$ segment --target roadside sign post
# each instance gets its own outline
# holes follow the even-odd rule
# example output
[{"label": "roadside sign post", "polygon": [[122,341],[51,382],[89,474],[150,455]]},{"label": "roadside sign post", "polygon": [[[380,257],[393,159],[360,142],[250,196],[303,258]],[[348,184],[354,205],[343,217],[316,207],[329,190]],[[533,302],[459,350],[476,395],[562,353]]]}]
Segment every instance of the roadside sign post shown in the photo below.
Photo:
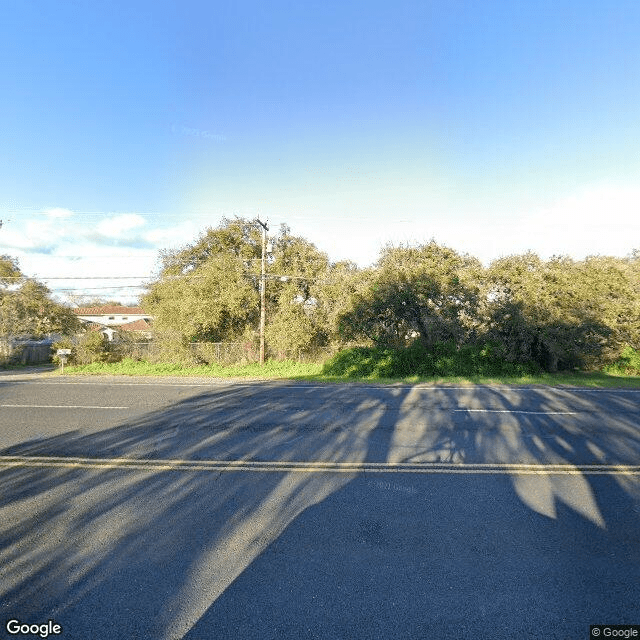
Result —
[{"label": "roadside sign post", "polygon": [[61,367],[61,372],[64,373],[64,365],[66,361],[67,357],[67,356],[71,354],[71,349],[58,349],[56,354],[60,357]]}]

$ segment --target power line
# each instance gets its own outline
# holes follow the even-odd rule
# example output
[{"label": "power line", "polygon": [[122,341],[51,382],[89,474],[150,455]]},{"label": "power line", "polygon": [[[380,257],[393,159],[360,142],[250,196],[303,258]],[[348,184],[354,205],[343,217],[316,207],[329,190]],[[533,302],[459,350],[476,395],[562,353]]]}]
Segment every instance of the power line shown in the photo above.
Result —
[{"label": "power line", "polygon": [[67,293],[85,293],[89,291],[122,291],[125,289],[131,289],[130,293],[133,293],[133,291],[137,290],[137,287],[90,287],[86,289],[53,289],[52,294]]},{"label": "power line", "polygon": [[[192,212],[183,213],[151,212],[125,211],[120,212],[90,211],[82,211],[68,210],[71,215],[67,216],[57,216],[63,219],[69,219],[75,216],[101,217],[105,218],[132,215],[144,217],[183,218],[189,219],[194,218],[200,218],[211,219],[211,212],[196,213]],[[14,215],[22,215],[47,216],[49,211],[57,208],[53,207],[49,209],[26,208],[21,210],[17,209],[6,209],[7,213]],[[299,221],[311,221],[318,222],[317,216],[311,215],[306,216],[302,215],[294,215],[281,219],[284,221],[279,224],[287,224],[288,220]],[[320,222],[328,220],[345,221],[344,215],[323,216]],[[359,216],[349,215],[350,220],[359,220],[364,221],[367,216]],[[404,223],[415,222],[415,220],[409,219],[402,219],[393,221]],[[226,213],[218,213],[223,218],[229,218],[234,214]],[[67,210],[62,207],[58,209]]]},{"label": "power line", "polygon": [[[125,276],[9,276],[3,277],[2,280],[13,280],[17,281],[24,280],[57,281],[104,281],[137,280],[144,281],[138,285],[115,285],[108,287],[82,287],[67,288],[51,287],[55,291],[63,291],[97,289],[136,288],[146,288],[152,285],[174,280],[199,280],[208,278],[208,275],[187,273],[185,274],[168,275],[155,280],[151,275]],[[300,281],[313,282],[319,284],[336,284],[339,280],[314,276],[266,273],[265,274],[245,272],[242,276],[253,279],[262,278],[273,280],[279,280],[283,282],[292,281]]]},{"label": "power line", "polygon": [[149,279],[149,274],[142,276],[38,276],[40,275],[32,276],[8,276],[1,278],[5,280],[10,279],[20,280],[23,279],[55,280],[108,280],[131,279]]},{"label": "power line", "polygon": [[95,291],[102,290],[106,291],[126,289],[137,289],[139,290],[144,289],[147,287],[139,286],[116,286],[112,287],[92,287],[60,288],[56,288],[51,291],[55,293],[62,292],[85,291]]},{"label": "power line", "polygon": [[[150,275],[144,276],[66,276],[62,277],[54,276],[8,276],[1,278],[4,280],[25,280],[36,279],[44,281],[57,280],[69,280],[73,281],[78,280],[150,280]],[[339,281],[315,276],[311,276],[284,274],[276,274],[270,273],[263,276],[267,279],[286,281],[292,280],[311,281],[319,283],[335,283]],[[197,274],[180,274],[176,275],[165,276],[160,279],[132,286],[143,287],[164,282],[171,280],[190,280],[205,279],[209,276]],[[262,278],[261,274],[257,273],[247,273],[241,274],[249,278]],[[121,288],[133,285],[113,285],[114,288]]]},{"label": "power line", "polygon": [[76,260],[83,259],[88,259],[95,260],[105,258],[125,258],[129,259],[136,258],[142,258],[157,257],[157,253],[138,254],[129,254],[125,252],[118,254],[111,254],[91,255],[87,254],[77,255],[55,255],[50,256],[57,259],[72,259]]},{"label": "power line", "polygon": [[210,218],[211,213],[178,213],[156,212],[147,212],[127,211],[117,212],[113,211],[109,212],[101,211],[81,211],[69,210],[62,207],[58,208],[54,207],[50,209],[44,209],[26,208],[21,210],[17,209],[7,209],[7,212],[14,215],[21,215],[48,216],[50,211],[54,211],[57,209],[61,211],[68,211],[70,215],[51,215],[52,218],[68,219],[78,215],[86,216],[111,217],[129,215],[133,215],[145,217],[155,216],[162,217],[197,217]]}]

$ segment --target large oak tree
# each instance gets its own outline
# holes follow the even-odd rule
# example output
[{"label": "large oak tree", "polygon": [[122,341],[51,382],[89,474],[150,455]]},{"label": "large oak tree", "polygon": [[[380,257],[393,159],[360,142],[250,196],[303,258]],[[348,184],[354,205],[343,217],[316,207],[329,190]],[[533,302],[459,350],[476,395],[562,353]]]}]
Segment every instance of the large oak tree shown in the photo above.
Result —
[{"label": "large oak tree", "polygon": [[415,247],[385,247],[375,268],[361,275],[367,280],[368,286],[354,295],[352,307],[342,315],[341,321],[347,335],[367,337],[382,346],[403,346],[413,338],[418,338],[427,348],[438,342],[451,340],[460,345],[473,334],[478,325],[477,314],[481,285],[482,264],[476,259],[433,242]]},{"label": "large oak tree", "polygon": [[[195,243],[175,252],[163,254],[161,272],[143,300],[143,306],[155,317],[155,329],[161,335],[178,336],[183,342],[200,341],[216,342],[245,340],[255,340],[259,323],[262,232],[252,220],[238,219],[223,219],[219,227],[207,229]],[[267,345],[273,353],[304,350],[324,341],[323,327],[318,324],[319,314],[315,313],[317,305],[313,292],[319,279],[325,276],[328,266],[328,257],[304,238],[291,235],[289,228],[284,224],[269,241],[271,250],[268,254],[266,283]]]}]

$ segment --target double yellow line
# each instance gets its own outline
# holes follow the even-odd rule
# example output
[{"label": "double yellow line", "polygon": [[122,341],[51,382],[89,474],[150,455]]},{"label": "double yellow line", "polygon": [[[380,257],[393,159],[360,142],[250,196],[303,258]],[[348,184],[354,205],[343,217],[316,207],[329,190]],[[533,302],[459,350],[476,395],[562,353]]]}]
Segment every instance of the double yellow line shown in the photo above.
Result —
[{"label": "double yellow line", "polygon": [[126,469],[152,472],[165,471],[251,472],[342,473],[358,474],[371,473],[461,474],[548,475],[640,475],[640,465],[604,465],[590,464],[584,465],[521,463],[454,463],[434,462],[412,463],[393,463],[318,461],[199,460],[121,458],[98,458],[42,456],[0,456],[0,467],[78,468],[91,469]]}]

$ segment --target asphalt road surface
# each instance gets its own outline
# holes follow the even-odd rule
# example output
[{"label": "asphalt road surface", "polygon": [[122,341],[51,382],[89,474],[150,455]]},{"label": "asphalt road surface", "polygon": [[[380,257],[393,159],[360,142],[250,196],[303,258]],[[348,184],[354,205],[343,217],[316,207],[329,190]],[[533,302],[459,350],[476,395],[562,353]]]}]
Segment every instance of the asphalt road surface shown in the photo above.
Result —
[{"label": "asphalt road surface", "polygon": [[78,640],[260,639],[531,638],[588,639],[592,624],[640,624],[640,391],[533,388],[328,385],[285,383],[225,383],[191,380],[44,378],[38,375],[3,374],[0,383],[0,639],[34,637],[9,633],[5,624],[59,624],[62,632],[48,637]]}]

